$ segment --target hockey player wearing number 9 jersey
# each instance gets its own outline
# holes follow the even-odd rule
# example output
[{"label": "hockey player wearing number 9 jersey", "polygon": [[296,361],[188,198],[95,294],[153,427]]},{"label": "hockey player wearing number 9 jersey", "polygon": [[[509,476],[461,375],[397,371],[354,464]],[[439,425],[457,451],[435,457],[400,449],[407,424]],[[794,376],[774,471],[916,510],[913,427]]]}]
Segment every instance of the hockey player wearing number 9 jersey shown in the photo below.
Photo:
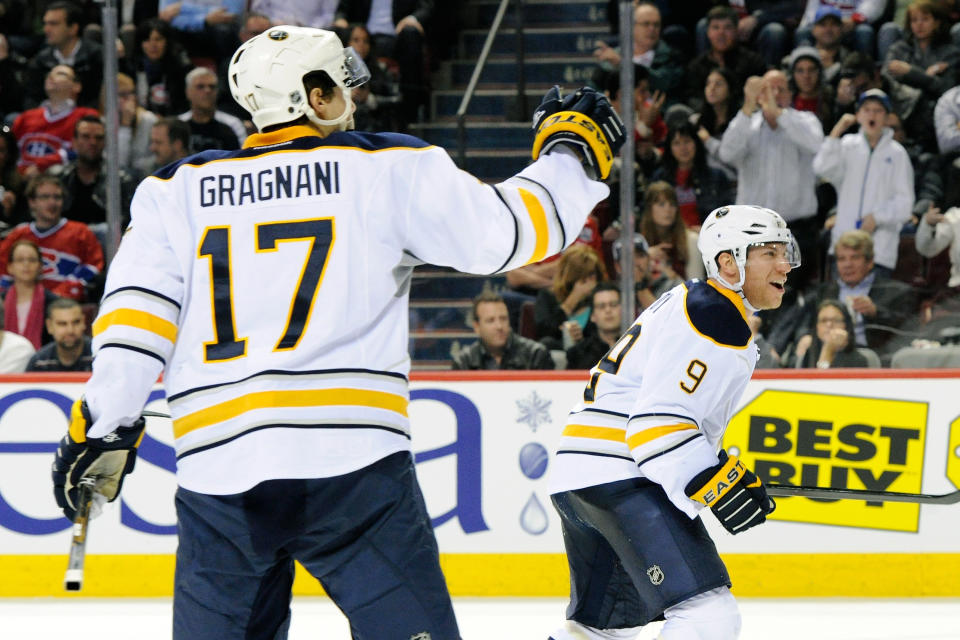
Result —
[{"label": "hockey player wearing number 9 jersey", "polygon": [[54,462],[54,494],[66,517],[74,517],[79,479],[94,476],[98,493],[115,500],[124,475],[131,471],[144,424],[138,417],[161,371],[173,421],[178,485],[176,500],[179,540],[174,591],[174,639],[279,640],[286,638],[295,559],[310,571],[349,619],[353,638],[361,640],[456,640],[459,636],[428,515],[413,471],[408,413],[408,293],[413,265],[426,262],[480,274],[505,271],[559,252],[574,241],[590,210],[609,192],[595,177],[605,177],[624,138],[623,126],[605,98],[588,88],[563,96],[554,88],[535,113],[534,163],[502,184],[487,185],[455,167],[445,151],[406,135],[353,133],[350,90],[370,77],[361,59],[330,31],[280,25],[242,44],[230,61],[228,80],[234,98],[250,112],[258,130],[239,151],[206,151],[163,168],[140,184],[132,203],[132,220],[110,269],[95,331],[93,372]]},{"label": "hockey player wearing number 9 jersey", "polygon": [[751,313],[780,306],[788,271],[800,264],[799,250],[782,217],[767,208],[735,204],[712,211],[703,224],[698,241],[708,279],[688,281],[667,292],[643,312],[615,346],[594,366],[582,399],[569,415],[553,462],[550,483],[553,504],[560,514],[570,570],[571,594],[566,623],[552,634],[552,640],[612,640],[636,637],[638,627],[666,618],[659,636],[660,640],[733,640],[739,636],[740,619],[727,571],[698,514],[707,505],[725,528],[735,534],[762,523],[775,506],[758,479],[735,458],[718,449],[723,433],[753,372],[758,355],[747,320]]}]

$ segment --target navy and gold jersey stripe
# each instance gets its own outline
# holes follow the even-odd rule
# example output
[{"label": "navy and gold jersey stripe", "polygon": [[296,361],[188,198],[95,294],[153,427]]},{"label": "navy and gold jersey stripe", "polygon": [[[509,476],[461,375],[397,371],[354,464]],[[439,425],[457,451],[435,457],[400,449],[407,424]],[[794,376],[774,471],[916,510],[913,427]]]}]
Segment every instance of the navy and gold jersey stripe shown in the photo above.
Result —
[{"label": "navy and gold jersey stripe", "polygon": [[209,150],[198,153],[159,169],[151,176],[163,180],[169,180],[181,166],[199,167],[212,162],[227,160],[243,160],[283,151],[307,151],[323,147],[374,152],[402,149],[411,150],[429,149],[434,146],[418,138],[404,134],[384,133],[337,132],[322,139],[313,128],[302,126],[295,126],[268,133],[250,135],[242,149],[229,151],[219,150]]},{"label": "navy and gold jersey stripe", "polygon": [[746,348],[752,335],[747,320],[747,312],[742,299],[737,293],[709,282],[694,280],[686,283],[685,312],[692,328],[700,335],[720,346],[741,349]]},{"label": "navy and gold jersey stripe", "polygon": [[98,317],[92,328],[92,335],[96,337],[111,327],[119,325],[131,327],[156,334],[172,343],[176,341],[178,331],[177,325],[155,314],[140,310],[127,308],[119,308]]},{"label": "navy and gold jersey stripe", "polygon": [[358,368],[345,368],[341,369],[332,369],[297,371],[274,369],[260,371],[240,379],[192,388],[170,395],[167,399],[168,403],[176,402],[191,395],[241,384],[261,377],[334,377],[341,378],[355,376],[368,376],[389,378],[392,382],[401,381],[406,384],[408,378],[401,373],[380,371]]},{"label": "navy and gold jersey stripe", "polygon": [[380,424],[346,424],[342,423],[330,424],[313,423],[307,424],[284,422],[278,423],[257,424],[240,432],[221,439],[188,449],[177,454],[176,459],[180,460],[188,456],[221,446],[245,436],[262,430],[275,428],[292,429],[378,429],[397,434],[409,439],[411,435],[403,430]]},{"label": "navy and gold jersey stripe", "polygon": [[390,411],[406,418],[409,399],[404,395],[373,390],[339,387],[341,388],[273,390],[251,392],[187,414],[173,420],[174,438],[180,438],[190,433],[237,417],[251,411],[267,408],[296,408],[326,406],[356,406]]},{"label": "navy and gold jersey stripe", "polygon": [[119,294],[132,292],[156,298],[175,307],[179,311],[181,308],[181,304],[175,300],[158,292],[143,287],[135,286],[124,286],[113,290],[106,294],[101,301],[101,305],[112,297]]}]

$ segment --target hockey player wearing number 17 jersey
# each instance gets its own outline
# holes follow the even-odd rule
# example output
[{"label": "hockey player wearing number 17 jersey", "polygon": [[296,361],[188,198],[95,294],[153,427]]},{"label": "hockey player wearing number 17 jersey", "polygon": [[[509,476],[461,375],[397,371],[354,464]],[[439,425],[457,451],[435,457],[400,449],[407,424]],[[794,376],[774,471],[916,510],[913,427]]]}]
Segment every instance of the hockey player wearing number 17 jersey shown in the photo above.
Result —
[{"label": "hockey player wearing number 17 jersey", "polygon": [[570,570],[571,595],[566,624],[551,635],[553,640],[611,640],[635,637],[639,626],[666,618],[660,640],[734,640],[739,634],[740,620],[727,571],[698,515],[706,505],[729,532],[736,534],[761,523],[775,507],[759,480],[734,457],[717,451],[726,427],[753,372],[758,355],[747,320],[750,313],[780,306],[788,271],[799,265],[799,250],[782,217],[767,208],[735,204],[712,211],[701,228],[699,246],[709,279],[688,281],[665,293],[645,311],[593,369],[582,399],[569,415],[553,462],[550,482],[553,504],[560,514]]},{"label": "hockey player wearing number 17 jersey", "polygon": [[295,559],[317,578],[348,619],[355,640],[456,640],[459,635],[428,515],[413,471],[408,410],[408,295],[413,265],[426,262],[482,274],[509,270],[559,252],[574,241],[590,210],[609,190],[591,177],[605,177],[624,138],[623,126],[605,98],[586,88],[564,97],[554,88],[536,111],[533,164],[503,183],[488,186],[455,167],[446,152],[407,135],[351,133],[353,106],[349,91],[370,77],[361,59],[330,31],[280,25],[244,43],[232,57],[227,78],[234,98],[251,113],[258,130],[239,151],[206,151],[163,168],[140,184],[131,206],[132,218],[107,277],[106,291],[94,329],[94,371],[56,456],[53,476],[55,497],[68,518],[75,512],[79,480],[95,476],[98,493],[115,500],[124,475],[131,470],[143,428],[140,412],[161,371],[173,421],[178,487],[176,498],[179,542],[174,590],[174,640],[282,640],[286,638]]}]

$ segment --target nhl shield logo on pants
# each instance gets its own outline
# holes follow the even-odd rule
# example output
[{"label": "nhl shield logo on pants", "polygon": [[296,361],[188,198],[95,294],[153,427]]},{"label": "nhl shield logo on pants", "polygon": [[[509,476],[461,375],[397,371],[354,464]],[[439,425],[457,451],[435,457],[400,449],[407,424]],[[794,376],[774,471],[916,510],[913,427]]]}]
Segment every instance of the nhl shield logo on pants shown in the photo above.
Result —
[{"label": "nhl shield logo on pants", "polygon": [[664,573],[658,565],[654,565],[647,569],[646,573],[648,577],[653,585],[659,585],[663,582],[664,578]]}]

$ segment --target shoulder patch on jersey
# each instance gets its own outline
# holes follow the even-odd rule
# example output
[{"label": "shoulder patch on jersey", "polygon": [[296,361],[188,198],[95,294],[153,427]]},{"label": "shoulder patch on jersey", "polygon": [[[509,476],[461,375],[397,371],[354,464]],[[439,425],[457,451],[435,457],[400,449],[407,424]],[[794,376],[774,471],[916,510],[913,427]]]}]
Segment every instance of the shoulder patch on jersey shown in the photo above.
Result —
[{"label": "shoulder patch on jersey", "polygon": [[699,280],[694,280],[686,282],[685,310],[689,321],[695,331],[721,346],[745,349],[751,337],[751,332],[746,320],[742,302],[738,306],[733,299],[707,282]]}]

